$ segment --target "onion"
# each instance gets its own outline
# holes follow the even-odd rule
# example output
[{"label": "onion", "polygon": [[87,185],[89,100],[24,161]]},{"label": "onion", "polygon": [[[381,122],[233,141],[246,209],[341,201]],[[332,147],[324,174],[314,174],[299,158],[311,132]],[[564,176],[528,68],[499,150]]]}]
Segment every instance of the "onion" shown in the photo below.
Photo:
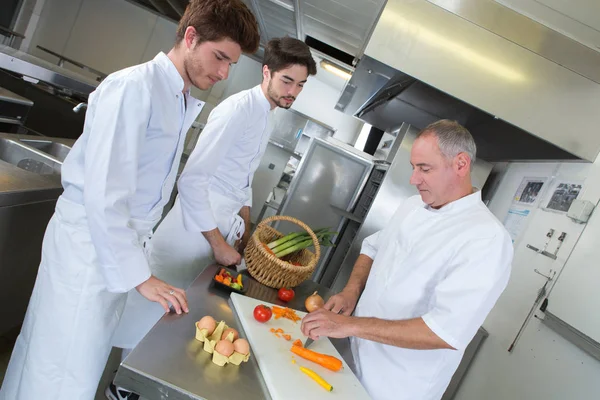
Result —
[{"label": "onion", "polygon": [[315,291],[312,295],[306,298],[305,303],[305,308],[306,308],[308,312],[312,312],[319,308],[323,307],[324,306],[324,302],[323,298],[319,295],[318,296],[317,291]]}]

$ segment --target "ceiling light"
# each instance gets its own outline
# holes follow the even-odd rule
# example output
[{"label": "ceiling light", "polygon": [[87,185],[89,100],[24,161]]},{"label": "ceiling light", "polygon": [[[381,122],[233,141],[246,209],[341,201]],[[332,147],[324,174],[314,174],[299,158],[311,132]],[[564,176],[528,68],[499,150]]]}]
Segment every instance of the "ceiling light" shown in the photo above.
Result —
[{"label": "ceiling light", "polygon": [[334,74],[339,77],[345,80],[349,80],[351,78],[352,74],[350,71],[340,67],[328,61],[323,59],[320,63],[321,68],[322,68],[327,71]]}]

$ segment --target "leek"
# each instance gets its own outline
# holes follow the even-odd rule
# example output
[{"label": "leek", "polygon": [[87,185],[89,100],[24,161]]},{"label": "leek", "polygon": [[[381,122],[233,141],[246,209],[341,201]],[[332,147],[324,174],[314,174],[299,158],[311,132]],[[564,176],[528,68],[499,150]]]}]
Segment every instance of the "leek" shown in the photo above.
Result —
[{"label": "leek", "polygon": [[296,245],[294,244],[300,243],[307,240],[308,239],[310,239],[310,236],[306,237],[305,235],[301,235],[301,236],[294,238],[283,243],[278,246],[271,248],[273,252],[277,254],[277,253],[290,247]]},{"label": "leek", "polygon": [[311,246],[313,242],[311,238],[308,239],[287,248],[276,253],[275,254],[276,257],[280,258],[299,250],[301,250]]},{"label": "leek", "polygon": [[268,244],[267,246],[271,249],[272,249],[284,243],[297,237],[306,234],[302,232],[294,232],[283,237]]},{"label": "leek", "polygon": [[[287,235],[268,244],[267,245],[274,255],[280,258],[300,250],[310,247],[314,244],[310,235],[306,232],[295,232]],[[331,241],[331,237],[336,236],[338,232],[329,231],[329,228],[322,228],[314,231],[318,241],[321,246],[335,246]]]}]

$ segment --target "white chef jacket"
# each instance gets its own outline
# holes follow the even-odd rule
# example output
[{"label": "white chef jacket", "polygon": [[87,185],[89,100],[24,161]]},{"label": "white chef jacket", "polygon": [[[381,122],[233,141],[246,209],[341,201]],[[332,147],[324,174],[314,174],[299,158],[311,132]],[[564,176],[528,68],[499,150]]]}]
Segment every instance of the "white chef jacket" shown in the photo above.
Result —
[{"label": "white chef jacket", "polygon": [[209,198],[209,191],[237,201],[246,206],[251,206],[252,195],[251,188],[253,176],[266,149],[270,133],[267,128],[271,106],[259,84],[251,89],[240,92],[227,98],[212,111],[195,147],[178,182],[179,197],[185,229],[192,232],[204,232],[218,228],[217,219],[212,210]]},{"label": "white chef jacket", "polygon": [[462,358],[465,349],[506,286],[509,278],[513,253],[512,242],[506,230],[481,201],[480,191],[435,210],[426,205],[418,195],[407,199],[398,209],[387,227],[364,240],[361,252],[374,260],[366,285],[355,312],[357,317],[373,317],[391,320],[403,320],[421,317],[432,331],[456,350],[417,350],[395,347],[357,338],[352,338],[352,348],[359,377],[369,393],[375,400],[436,400],[441,398]]},{"label": "white chef jacket", "polygon": [[73,203],[84,205],[89,229],[109,292],[127,292],[150,277],[150,269],[139,239],[140,226],[149,232],[158,221],[173,189],[186,133],[205,104],[187,94],[183,95],[184,82],[173,63],[162,51],[152,61],[122,70],[108,76],[90,96],[83,133],[70,152],[62,167],[63,198]]}]

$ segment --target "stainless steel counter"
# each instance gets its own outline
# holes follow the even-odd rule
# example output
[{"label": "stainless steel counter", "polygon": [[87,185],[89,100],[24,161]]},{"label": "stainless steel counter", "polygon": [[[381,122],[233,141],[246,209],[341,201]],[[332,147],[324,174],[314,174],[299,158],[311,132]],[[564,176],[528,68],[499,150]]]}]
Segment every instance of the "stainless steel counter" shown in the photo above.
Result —
[{"label": "stainless steel counter", "polygon": [[[23,169],[0,159],[0,207],[28,203],[50,199],[56,199],[62,191],[59,173],[54,174],[42,175]],[[48,138],[35,136],[0,133],[0,140],[5,139],[19,142],[19,147],[25,146],[27,150],[40,157],[47,158],[54,163],[61,163],[62,161],[33,147],[23,140],[28,140],[49,141],[71,147],[75,141],[70,139]]]},{"label": "stainless steel counter", "polygon": [[22,323],[35,281],[40,261],[42,240],[49,220],[54,212],[56,200],[62,192],[60,177],[60,167],[74,140],[0,133],[0,303],[12,305],[2,313],[0,320],[0,334],[17,327]]},{"label": "stainless steel counter", "polygon": [[[195,331],[194,323],[206,315],[211,315],[218,321],[223,320],[230,326],[238,330],[242,338],[246,336],[229,300],[229,293],[212,286],[212,278],[220,267],[212,264],[204,270],[187,291],[190,308],[189,314],[183,315],[169,314],[164,316],[122,363],[115,379],[117,385],[138,392],[144,399],[153,400],[171,399],[244,400],[261,400],[270,398],[255,358],[251,356],[250,361],[239,366],[218,367],[211,362],[211,355],[202,350],[202,344],[194,339]],[[330,290],[312,281],[306,281],[294,289],[296,296],[287,306],[303,311],[304,299],[316,290],[327,300],[332,293]],[[286,304],[277,299],[277,291],[267,287],[250,278],[247,284],[247,296],[280,305]],[[331,341],[349,365],[353,366],[349,343],[346,339]]]}]

